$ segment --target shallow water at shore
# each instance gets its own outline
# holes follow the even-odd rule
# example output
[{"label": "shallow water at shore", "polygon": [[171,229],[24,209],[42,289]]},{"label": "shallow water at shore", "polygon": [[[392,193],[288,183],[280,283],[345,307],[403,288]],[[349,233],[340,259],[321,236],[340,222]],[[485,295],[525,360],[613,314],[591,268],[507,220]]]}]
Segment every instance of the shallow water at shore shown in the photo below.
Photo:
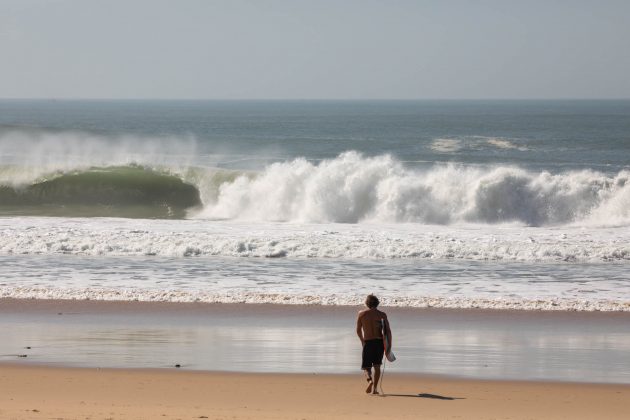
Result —
[{"label": "shallow water at shore", "polygon": [[[360,353],[358,340],[354,334],[355,307],[308,307],[302,306],[111,302],[6,300],[0,300],[0,327],[4,333],[0,346],[0,360],[71,366],[169,368],[179,364],[185,369],[254,372],[288,372],[337,373],[358,372]],[[434,374],[479,378],[630,383],[627,355],[630,350],[630,322],[627,314],[491,311],[387,308],[395,334],[394,348],[399,361],[386,365],[386,371]]]},{"label": "shallow water at shore", "polygon": [[387,305],[405,307],[483,308],[533,310],[630,311],[630,284],[627,280],[627,269],[625,263],[585,264],[542,264],[515,262],[485,262],[441,260],[418,261],[412,260],[360,259],[349,260],[337,259],[203,257],[182,258],[146,256],[123,257],[71,255],[0,255],[0,297],[51,299],[72,299],[185,302],[353,305],[360,304],[360,296],[376,291]]}]

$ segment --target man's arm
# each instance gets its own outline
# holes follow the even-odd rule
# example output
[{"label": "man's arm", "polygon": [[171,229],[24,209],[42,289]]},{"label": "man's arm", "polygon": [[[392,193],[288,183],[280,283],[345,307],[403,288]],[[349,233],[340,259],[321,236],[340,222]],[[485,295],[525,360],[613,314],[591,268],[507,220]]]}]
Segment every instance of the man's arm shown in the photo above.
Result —
[{"label": "man's arm", "polygon": [[357,321],[356,332],[363,346],[364,343],[364,340],[362,327],[361,318],[361,313],[358,314]]}]

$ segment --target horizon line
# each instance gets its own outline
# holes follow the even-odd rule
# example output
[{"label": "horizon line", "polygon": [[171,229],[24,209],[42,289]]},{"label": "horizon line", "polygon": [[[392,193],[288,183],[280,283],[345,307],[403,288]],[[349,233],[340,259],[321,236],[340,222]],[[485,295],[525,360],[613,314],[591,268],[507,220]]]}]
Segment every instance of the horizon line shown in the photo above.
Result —
[{"label": "horizon line", "polygon": [[235,102],[274,101],[288,101],[332,102],[336,101],[341,102],[396,101],[477,101],[625,101],[630,100],[630,97],[567,97],[539,98],[535,97],[529,98],[510,97],[502,98],[486,98],[482,97],[474,98],[367,98],[216,98],[154,97],[150,98],[132,97],[0,97],[0,101],[24,101],[28,100],[41,101],[153,101],[231,101]]}]

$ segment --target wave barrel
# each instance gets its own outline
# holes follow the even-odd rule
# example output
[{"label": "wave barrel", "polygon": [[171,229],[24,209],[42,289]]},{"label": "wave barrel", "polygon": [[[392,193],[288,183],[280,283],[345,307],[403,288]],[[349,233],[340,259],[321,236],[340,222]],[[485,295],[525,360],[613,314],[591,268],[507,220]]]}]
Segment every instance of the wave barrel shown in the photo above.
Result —
[{"label": "wave barrel", "polygon": [[88,170],[62,174],[58,176],[35,182],[25,187],[0,186],[0,215],[34,215],[76,217],[121,217],[144,218],[184,218],[188,209],[201,205],[199,191],[193,186],[184,182],[177,176],[135,166],[121,167],[93,168]]}]

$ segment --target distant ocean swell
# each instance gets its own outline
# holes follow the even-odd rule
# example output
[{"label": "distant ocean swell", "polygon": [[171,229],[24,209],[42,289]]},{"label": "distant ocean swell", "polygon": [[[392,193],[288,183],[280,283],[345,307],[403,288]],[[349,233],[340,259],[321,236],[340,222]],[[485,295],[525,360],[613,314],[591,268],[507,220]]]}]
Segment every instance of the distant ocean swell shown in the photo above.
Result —
[{"label": "distant ocean swell", "polygon": [[[589,170],[556,173],[536,172],[513,166],[472,167],[459,165],[436,165],[424,170],[410,168],[391,156],[365,157],[355,152],[346,152],[333,159],[316,162],[300,159],[272,164],[257,173],[192,166],[177,166],[140,164],[93,167],[69,167],[45,173],[17,165],[0,165],[0,215],[108,216],[113,217],[217,219],[272,222],[339,223],[413,223],[433,225],[514,223],[527,226],[563,226],[575,224],[593,226],[626,226],[630,224],[630,171],[623,170],[613,175]],[[38,174],[29,178],[30,172]]]}]

